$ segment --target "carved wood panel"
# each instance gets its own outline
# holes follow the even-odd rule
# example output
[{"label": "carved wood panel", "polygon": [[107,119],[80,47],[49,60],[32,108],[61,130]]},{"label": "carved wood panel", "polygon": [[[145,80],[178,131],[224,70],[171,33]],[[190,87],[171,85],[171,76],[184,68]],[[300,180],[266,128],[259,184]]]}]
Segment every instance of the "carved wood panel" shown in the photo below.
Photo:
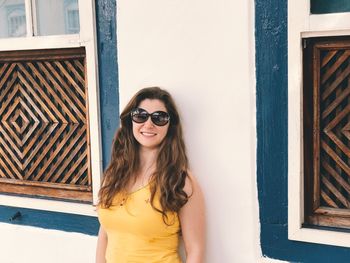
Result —
[{"label": "carved wood panel", "polygon": [[87,85],[85,77],[85,51],[82,47],[78,49],[70,49],[14,52],[0,52],[0,192],[35,195],[91,202],[91,178],[87,104]]}]

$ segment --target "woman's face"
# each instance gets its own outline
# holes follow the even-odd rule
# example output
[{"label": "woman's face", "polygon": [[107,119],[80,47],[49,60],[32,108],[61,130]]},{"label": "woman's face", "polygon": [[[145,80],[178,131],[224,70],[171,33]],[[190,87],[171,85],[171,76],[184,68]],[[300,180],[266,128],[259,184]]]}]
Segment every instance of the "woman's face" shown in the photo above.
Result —
[{"label": "woman's face", "polygon": [[[135,138],[143,148],[148,149],[153,149],[158,147],[166,136],[169,126],[169,122],[163,126],[158,126],[152,122],[151,117],[149,117],[146,122],[142,123],[137,123],[133,121],[132,124],[133,130],[133,134]],[[157,99],[144,99],[138,106],[138,108],[141,108],[151,114],[158,111],[162,111],[167,112],[166,108],[163,102]]]}]

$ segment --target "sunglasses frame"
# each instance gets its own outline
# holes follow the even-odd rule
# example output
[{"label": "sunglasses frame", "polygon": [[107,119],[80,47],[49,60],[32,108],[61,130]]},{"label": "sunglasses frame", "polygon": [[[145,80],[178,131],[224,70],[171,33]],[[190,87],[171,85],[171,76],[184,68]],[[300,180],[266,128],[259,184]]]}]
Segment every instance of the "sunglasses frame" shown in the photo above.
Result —
[{"label": "sunglasses frame", "polygon": [[[138,107],[138,108],[133,109],[130,113],[131,118],[133,122],[138,123],[145,123],[151,117],[151,122],[157,126],[164,126],[169,123],[170,119],[170,114],[164,111],[156,111],[152,113],[148,113],[147,111],[143,109]],[[160,115],[155,115],[158,114],[160,113],[165,115],[167,119],[165,123],[164,124],[160,124],[156,121],[154,120]],[[143,121],[135,121],[134,118],[135,114],[146,113],[145,115],[147,118]]]}]

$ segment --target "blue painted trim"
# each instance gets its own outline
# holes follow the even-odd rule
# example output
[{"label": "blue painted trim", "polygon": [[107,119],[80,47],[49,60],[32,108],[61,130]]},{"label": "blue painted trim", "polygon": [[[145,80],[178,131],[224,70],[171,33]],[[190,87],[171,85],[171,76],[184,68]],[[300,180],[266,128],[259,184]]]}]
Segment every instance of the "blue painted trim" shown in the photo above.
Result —
[{"label": "blue painted trim", "polygon": [[91,235],[98,235],[99,223],[97,217],[79,215],[63,213],[30,209],[5,206],[0,206],[0,222],[19,225],[33,226],[42,228],[53,229],[71,232],[76,232]]},{"label": "blue painted trim", "polygon": [[[118,85],[117,51],[116,44],[116,0],[96,0],[97,38],[98,52],[99,74],[100,114],[101,118],[102,140],[104,167],[108,164],[113,136],[115,131],[119,124],[119,108]],[[73,232],[77,232],[92,235],[97,235],[99,226],[98,219],[95,217],[71,214],[54,212],[4,206],[0,206],[0,222],[38,227]],[[13,220],[9,220],[19,211],[21,216]]]},{"label": "blue painted trim", "polygon": [[288,226],[287,213],[288,207],[287,190],[288,168],[288,102],[287,93],[288,89],[287,82],[288,78],[287,71],[287,0],[276,1],[272,0],[255,0],[255,36],[256,58],[256,80],[257,132],[257,176],[261,231],[261,246],[263,255],[268,257],[292,262],[323,263],[332,262],[336,263],[349,262],[350,254],[350,249],[346,248],[293,241],[288,240]]},{"label": "blue painted trim", "polygon": [[117,49],[116,34],[116,0],[98,0],[96,7],[96,14],[98,23],[97,33],[99,61],[99,74],[100,100],[102,137],[103,159],[103,166],[106,167],[110,160],[111,146],[115,131],[119,124],[119,104],[118,81]]}]

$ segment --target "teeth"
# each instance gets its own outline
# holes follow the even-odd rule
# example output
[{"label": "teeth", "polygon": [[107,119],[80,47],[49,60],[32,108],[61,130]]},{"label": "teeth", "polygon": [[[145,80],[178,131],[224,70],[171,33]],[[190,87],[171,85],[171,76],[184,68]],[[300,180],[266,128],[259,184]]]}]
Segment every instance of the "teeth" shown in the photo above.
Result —
[{"label": "teeth", "polygon": [[142,132],[140,133],[146,136],[153,136],[157,135],[154,133]]}]

